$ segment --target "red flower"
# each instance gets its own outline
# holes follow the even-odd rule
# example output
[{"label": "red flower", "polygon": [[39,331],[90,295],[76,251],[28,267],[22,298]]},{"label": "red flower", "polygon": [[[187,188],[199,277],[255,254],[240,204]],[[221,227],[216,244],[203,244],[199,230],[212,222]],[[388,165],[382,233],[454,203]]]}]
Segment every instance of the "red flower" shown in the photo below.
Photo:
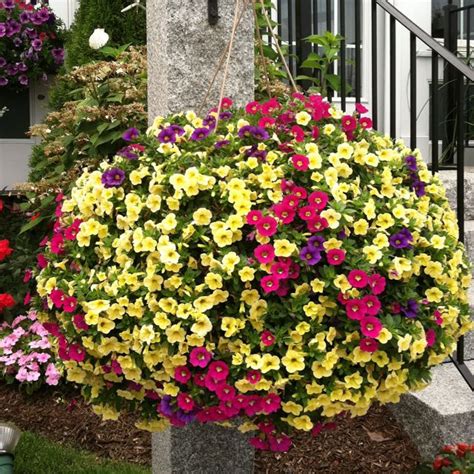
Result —
[{"label": "red flower", "polygon": [[225,97],[222,100],[221,104],[221,108],[225,110],[225,109],[229,109],[233,104],[233,103],[232,99]]},{"label": "red flower", "polygon": [[294,168],[300,171],[305,171],[308,169],[309,165],[309,158],[303,155],[293,155],[291,159]]},{"label": "red flower", "polygon": [[277,221],[272,217],[268,216],[264,216],[256,225],[256,228],[259,234],[266,237],[269,237],[276,233],[278,225]]},{"label": "red flower", "polygon": [[263,345],[268,347],[269,346],[273,345],[275,342],[275,337],[270,331],[266,330],[261,335],[261,341],[263,344]]},{"label": "red flower", "polygon": [[15,305],[15,301],[13,297],[8,293],[2,293],[4,294],[0,294],[0,312],[4,310],[6,308],[10,308],[14,306]]},{"label": "red flower", "polygon": [[363,300],[355,299],[349,299],[346,303],[345,308],[346,306],[346,313],[349,319],[356,320],[362,320],[366,315],[367,309]]},{"label": "red flower", "polygon": [[252,225],[256,225],[260,222],[263,217],[263,215],[261,211],[257,210],[252,210],[247,214],[246,219],[247,224]]},{"label": "red flower", "polygon": [[190,380],[191,376],[191,373],[189,369],[185,366],[180,366],[175,368],[174,379],[181,383],[186,383]]},{"label": "red flower", "polygon": [[6,240],[0,240],[0,262],[13,252],[13,249],[9,247],[9,241],[5,239]]},{"label": "red flower", "polygon": [[263,277],[260,282],[261,285],[265,293],[268,293],[277,291],[279,287],[279,278],[275,275],[270,275]]},{"label": "red flower", "polygon": [[367,117],[364,117],[360,119],[359,122],[362,128],[367,129],[368,129],[372,128],[373,124],[373,123],[371,119]]},{"label": "red flower", "polygon": [[359,345],[360,349],[365,352],[369,352],[372,353],[378,350],[379,345],[377,341],[375,339],[365,338],[360,340]]},{"label": "red flower", "polygon": [[260,105],[257,101],[253,101],[249,103],[245,106],[246,113],[253,115],[256,114],[259,110],[260,109]]},{"label": "red flower", "polygon": [[360,289],[366,287],[369,282],[368,276],[367,275],[364,271],[360,270],[351,270],[351,271],[348,276],[348,280],[351,285],[355,288],[356,288]]},{"label": "red flower", "polygon": [[321,191],[315,191],[309,195],[308,200],[310,204],[320,211],[324,209],[328,203],[329,197],[325,192]]},{"label": "red flower", "polygon": [[342,117],[342,127],[345,132],[351,132],[355,130],[357,126],[357,121],[353,116],[349,115],[346,115]]},{"label": "red flower", "polygon": [[297,142],[301,142],[304,141],[305,136],[304,131],[302,128],[296,125],[291,128],[291,133],[294,137]]},{"label": "red flower", "polygon": [[4,203],[3,200],[0,199],[0,212],[3,211],[4,207]]}]

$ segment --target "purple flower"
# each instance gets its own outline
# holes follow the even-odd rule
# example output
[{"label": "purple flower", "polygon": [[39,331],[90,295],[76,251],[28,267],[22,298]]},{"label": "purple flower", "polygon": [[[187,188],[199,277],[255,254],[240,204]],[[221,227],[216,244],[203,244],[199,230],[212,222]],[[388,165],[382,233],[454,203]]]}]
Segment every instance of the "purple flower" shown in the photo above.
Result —
[{"label": "purple flower", "polygon": [[216,119],[214,116],[210,115],[207,116],[207,117],[203,119],[203,125],[210,128],[214,128],[216,123]]},{"label": "purple flower", "polygon": [[183,127],[182,127],[178,125],[174,124],[169,127],[174,131],[175,134],[179,136],[183,136],[185,133],[185,131]]},{"label": "purple flower", "polygon": [[417,171],[417,165],[416,158],[412,155],[410,155],[405,158],[405,162],[408,169],[412,171]]},{"label": "purple flower", "polygon": [[8,83],[8,79],[5,77],[0,76],[0,87],[3,87],[7,85]]},{"label": "purple flower", "polygon": [[241,138],[253,136],[253,133],[254,127],[250,125],[245,125],[239,129],[238,136]]},{"label": "purple flower", "polygon": [[393,248],[398,249],[402,249],[406,248],[411,247],[410,241],[414,240],[410,232],[406,229],[402,231],[392,235],[389,239],[390,244]]},{"label": "purple flower", "polygon": [[3,7],[6,9],[13,9],[15,7],[15,3],[14,0],[4,0],[3,3]]},{"label": "purple flower", "polygon": [[210,132],[211,131],[207,128],[198,128],[196,129],[195,129],[191,136],[191,140],[196,141],[201,141],[205,139],[209,136]]},{"label": "purple flower", "polygon": [[162,143],[175,143],[176,141],[176,135],[174,131],[171,127],[168,127],[164,129],[158,134],[157,139]]},{"label": "purple flower", "polygon": [[18,70],[21,72],[26,72],[28,70],[28,66],[24,63],[19,63],[18,66]]},{"label": "purple flower", "polygon": [[34,39],[31,44],[32,48],[36,51],[40,51],[42,48],[43,43],[42,42],[40,39]]},{"label": "purple flower", "polygon": [[0,58],[0,68],[4,68],[7,63],[5,58],[1,57]]},{"label": "purple flower", "polygon": [[125,147],[121,149],[116,153],[117,155],[130,160],[134,160],[138,159],[138,155],[135,151],[136,147],[135,149],[132,145]]},{"label": "purple flower", "polygon": [[54,59],[55,63],[61,65],[64,61],[64,49],[62,48],[53,48],[51,51],[52,55]]},{"label": "purple flower", "polygon": [[124,132],[122,136],[123,140],[130,142],[134,141],[139,135],[139,132],[137,128],[131,127]]},{"label": "purple flower", "polygon": [[220,117],[220,120],[227,120],[231,119],[233,115],[232,113],[228,111],[225,111],[221,113],[219,117]]},{"label": "purple flower", "polygon": [[253,135],[256,139],[261,140],[267,140],[269,137],[269,135],[265,128],[257,126],[258,127],[254,127],[253,131]]},{"label": "purple flower", "polygon": [[402,313],[408,318],[412,319],[417,317],[417,312],[418,314],[419,307],[415,299],[411,299],[407,301],[407,306],[403,307],[402,308]]},{"label": "purple flower", "polygon": [[20,14],[19,19],[22,24],[28,23],[30,20],[30,14],[28,12],[24,11]]},{"label": "purple flower", "polygon": [[171,417],[173,414],[173,409],[171,405],[171,396],[167,395],[162,398],[162,399],[159,404],[158,409],[161,413],[167,417]]},{"label": "purple flower", "polygon": [[118,168],[113,168],[104,172],[101,179],[103,185],[107,188],[118,187],[124,182],[125,178],[125,173],[122,169]]},{"label": "purple flower", "polygon": [[322,251],[324,250],[324,246],[323,245],[325,241],[325,238],[321,236],[312,236],[308,241],[308,246],[313,248],[318,251]]},{"label": "purple flower", "polygon": [[181,422],[185,424],[189,424],[195,420],[195,414],[191,413],[193,412],[187,413],[181,410],[179,408],[175,414],[176,418]]},{"label": "purple flower", "polygon": [[219,140],[221,141],[217,141],[214,146],[215,146],[216,149],[220,149],[230,144],[230,141],[228,140]]},{"label": "purple flower", "polygon": [[0,23],[0,38],[5,36],[6,34],[6,28],[5,23]]},{"label": "purple flower", "polygon": [[29,81],[28,76],[27,76],[24,74],[23,74],[18,77],[18,81],[21,85],[26,86],[28,85]]},{"label": "purple flower", "polygon": [[309,265],[314,265],[318,263],[321,259],[321,254],[318,250],[313,247],[309,246],[308,246],[301,248],[300,254],[300,258],[304,261]]},{"label": "purple flower", "polygon": [[425,188],[425,184],[422,182],[418,180],[414,182],[413,181],[412,185],[417,197],[421,197],[425,195],[426,193]]}]

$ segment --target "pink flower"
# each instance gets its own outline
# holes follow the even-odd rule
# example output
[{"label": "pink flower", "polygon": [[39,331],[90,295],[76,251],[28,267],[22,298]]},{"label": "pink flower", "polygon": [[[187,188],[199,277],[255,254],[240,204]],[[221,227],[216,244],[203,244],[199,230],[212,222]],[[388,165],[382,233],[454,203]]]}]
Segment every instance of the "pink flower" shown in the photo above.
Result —
[{"label": "pink flower", "polygon": [[255,385],[256,384],[261,380],[261,373],[257,370],[251,370],[247,373],[246,378],[246,380]]},{"label": "pink flower", "polygon": [[381,308],[381,303],[379,299],[374,295],[367,295],[361,300],[365,303],[368,315],[375,316],[378,314]]},{"label": "pink flower", "polygon": [[321,191],[316,191],[312,193],[311,193],[308,198],[309,203],[318,210],[323,210],[326,206],[329,200],[329,197],[325,192]]},{"label": "pink flower", "polygon": [[295,216],[295,212],[293,208],[283,203],[280,203],[273,206],[273,210],[275,214],[280,220],[282,223],[286,225],[290,223],[294,220]]},{"label": "pink flower", "polygon": [[309,164],[309,159],[305,155],[301,155],[297,154],[292,156],[291,159],[294,168],[300,171],[304,171],[308,170]]},{"label": "pink flower", "polygon": [[264,413],[269,414],[277,412],[280,408],[281,404],[281,398],[277,395],[273,393],[270,393],[262,399],[262,403],[261,408]]},{"label": "pink flower", "polygon": [[374,274],[369,277],[369,283],[371,288],[374,295],[378,295],[382,293],[385,289],[386,285],[386,281],[385,277],[384,277],[379,274]]},{"label": "pink flower", "polygon": [[64,247],[64,239],[61,233],[56,233],[51,240],[50,246],[51,252],[55,254],[59,254],[63,253]]},{"label": "pink flower", "polygon": [[218,386],[216,390],[216,394],[220,401],[228,401],[232,400],[235,396],[235,389],[231,386],[227,384],[223,384],[219,386]]},{"label": "pink flower", "polygon": [[290,437],[284,434],[278,434],[274,436],[268,436],[269,447],[271,451],[276,452],[286,452],[290,449],[292,445],[292,441]]},{"label": "pink flower", "polygon": [[340,249],[330,249],[327,253],[327,259],[329,264],[335,266],[340,265],[344,262],[345,258],[345,251]]},{"label": "pink flower", "polygon": [[23,282],[26,283],[30,281],[32,276],[32,272],[31,270],[27,270],[24,275]]},{"label": "pink flower", "polygon": [[269,216],[265,216],[256,224],[256,228],[258,233],[262,236],[267,237],[269,237],[275,234],[277,230],[278,224],[278,223],[273,217]]},{"label": "pink flower", "polygon": [[51,386],[55,386],[59,384],[58,383],[61,377],[61,375],[57,369],[54,365],[54,364],[50,363],[47,367],[45,372],[46,378],[46,383]]},{"label": "pink flower", "polygon": [[361,331],[364,336],[371,338],[377,338],[382,330],[383,326],[381,322],[376,317],[372,316],[367,316],[360,321]]},{"label": "pink flower", "polygon": [[215,361],[210,364],[209,368],[208,373],[212,378],[219,381],[223,380],[227,380],[226,379],[229,374],[229,368],[225,362],[221,361]]},{"label": "pink flower", "polygon": [[257,260],[262,264],[266,264],[272,262],[274,259],[275,255],[273,246],[270,244],[263,244],[259,246],[254,250],[254,254]]},{"label": "pink flower", "polygon": [[289,274],[289,265],[286,264],[282,262],[276,262],[278,263],[274,263],[271,267],[271,274],[277,277],[279,280],[288,278]]},{"label": "pink flower", "polygon": [[345,309],[346,307],[346,313],[349,319],[354,320],[362,320],[365,316],[367,312],[367,309],[364,302],[358,299],[351,299],[346,302]]},{"label": "pink flower", "polygon": [[273,275],[269,275],[264,277],[260,280],[260,284],[265,293],[269,293],[277,291],[279,287],[279,279],[277,276]]},{"label": "pink flower", "polygon": [[267,450],[269,449],[269,445],[265,440],[257,436],[255,437],[250,438],[249,442],[251,446],[257,450],[261,450],[262,451]]},{"label": "pink flower", "polygon": [[369,352],[372,353],[378,350],[379,345],[378,341],[374,339],[365,338],[360,340],[359,345],[360,349],[365,352]]},{"label": "pink flower", "polygon": [[275,337],[272,333],[271,331],[265,330],[261,335],[261,341],[263,344],[263,345],[268,347],[274,344],[275,342]]},{"label": "pink flower", "polygon": [[349,115],[344,115],[341,120],[342,122],[342,127],[345,132],[351,132],[355,130],[357,126],[357,121],[353,116]]},{"label": "pink flower", "polygon": [[310,221],[307,222],[307,226],[309,231],[313,233],[321,232],[326,229],[329,225],[326,219],[318,215],[316,215],[314,219]]},{"label": "pink flower", "polygon": [[191,377],[191,373],[189,369],[185,366],[180,366],[175,368],[174,378],[179,382],[185,384],[189,381]]},{"label": "pink flower", "polygon": [[360,289],[365,287],[369,283],[369,279],[367,274],[364,271],[360,270],[351,270],[348,276],[348,280],[351,285],[355,288],[356,288]]},{"label": "pink flower", "polygon": [[49,296],[54,306],[58,308],[62,308],[64,303],[65,298],[65,294],[60,290],[56,288],[51,291]]},{"label": "pink flower", "polygon": [[75,297],[71,296],[72,297],[66,297],[63,302],[63,308],[64,312],[70,313],[74,312],[77,306],[77,301]]},{"label": "pink flower", "polygon": [[84,316],[80,314],[77,314],[73,316],[72,321],[73,319],[73,324],[75,325],[76,329],[81,330],[87,331],[89,329],[89,325],[85,322],[85,318]]},{"label": "pink flower", "polygon": [[305,137],[305,135],[304,131],[300,126],[294,125],[291,129],[291,133],[297,142],[301,142],[304,141]]},{"label": "pink flower", "polygon": [[276,119],[272,117],[262,117],[258,122],[258,126],[265,128],[269,128],[274,126],[276,122]]},{"label": "pink flower", "polygon": [[192,366],[197,367],[205,368],[211,360],[212,356],[210,352],[204,347],[196,347],[191,351],[190,356],[190,362]]},{"label": "pink flower", "polygon": [[41,269],[43,269],[47,267],[48,266],[48,262],[44,255],[42,254],[38,254],[37,258],[38,266]]},{"label": "pink flower", "polygon": [[246,219],[247,224],[253,225],[257,225],[261,220],[263,216],[262,212],[258,210],[252,210],[247,214]]},{"label": "pink flower", "polygon": [[272,98],[269,100],[261,105],[261,112],[266,115],[270,114],[281,107],[281,106],[277,99],[276,98]]},{"label": "pink flower", "polygon": [[179,393],[177,397],[177,404],[180,409],[186,412],[192,411],[195,407],[195,403],[191,396],[185,393]]},{"label": "pink flower", "polygon": [[373,123],[371,119],[367,117],[364,117],[359,120],[359,123],[363,129],[371,129],[373,125]]},{"label": "pink flower", "polygon": [[253,115],[257,113],[260,109],[260,104],[256,101],[252,101],[245,106],[246,113]]},{"label": "pink flower", "polygon": [[316,219],[317,215],[317,209],[311,205],[301,207],[298,211],[298,214],[301,219],[305,221],[312,221]]},{"label": "pink flower", "polygon": [[312,137],[315,141],[319,136],[320,134],[319,128],[317,126],[313,126],[312,131]]},{"label": "pink flower", "polygon": [[432,347],[435,344],[436,340],[436,332],[432,329],[431,328],[426,331],[426,337],[427,345],[428,347]]},{"label": "pink flower", "polygon": [[355,107],[356,111],[360,114],[363,114],[368,112],[368,110],[364,105],[360,103],[356,103]]},{"label": "pink flower", "polygon": [[70,359],[73,360],[77,362],[83,362],[85,359],[86,353],[85,349],[78,344],[71,344],[68,351]]},{"label": "pink flower", "polygon": [[292,190],[292,194],[301,200],[306,199],[306,198],[308,194],[305,188],[300,186],[294,186]]}]

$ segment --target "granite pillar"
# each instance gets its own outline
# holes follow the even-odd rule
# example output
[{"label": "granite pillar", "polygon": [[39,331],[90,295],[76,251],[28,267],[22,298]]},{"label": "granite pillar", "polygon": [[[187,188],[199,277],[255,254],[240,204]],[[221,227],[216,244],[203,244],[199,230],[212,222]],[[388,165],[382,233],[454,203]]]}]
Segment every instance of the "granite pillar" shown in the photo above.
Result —
[{"label": "granite pillar", "polygon": [[[230,38],[234,15],[235,0],[217,0],[219,18],[216,25],[210,25],[208,19],[208,0],[147,0],[148,91],[149,121],[158,115],[198,109],[205,96],[223,51]],[[254,453],[246,437],[236,430],[213,425],[191,424],[184,428],[174,428],[153,435],[153,474],[213,474],[223,472],[238,474],[252,473]],[[254,92],[254,35],[253,12],[249,6],[241,21],[235,38],[224,96],[231,97],[236,105],[243,105],[252,100]],[[222,70],[218,75],[202,113],[217,106],[222,80]]]},{"label": "granite pillar", "polygon": [[[202,102],[213,76],[222,53],[230,38],[233,23],[235,0],[217,0],[219,19],[216,25],[210,25],[208,19],[208,0],[148,0],[147,5],[149,85],[149,117],[188,110],[196,110]],[[237,105],[242,105],[254,99],[254,34],[253,13],[250,5],[240,22],[235,39],[225,91],[225,96],[231,97]],[[217,106],[222,79],[222,69],[213,86],[206,110]]]}]

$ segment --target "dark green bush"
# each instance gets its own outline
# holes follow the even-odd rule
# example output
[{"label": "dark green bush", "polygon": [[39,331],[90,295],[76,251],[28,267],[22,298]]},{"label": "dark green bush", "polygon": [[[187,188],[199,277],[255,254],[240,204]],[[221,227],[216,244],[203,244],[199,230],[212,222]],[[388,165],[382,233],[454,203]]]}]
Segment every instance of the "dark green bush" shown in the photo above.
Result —
[{"label": "dark green bush", "polygon": [[[82,0],[78,9],[66,43],[67,58],[66,63],[68,70],[75,66],[82,65],[94,60],[101,58],[100,54],[89,47],[89,38],[95,28],[103,28],[110,36],[108,46],[116,47],[125,44],[131,44],[135,46],[146,44],[146,18],[145,11],[139,7],[121,14],[122,9],[131,3],[130,0]],[[146,4],[145,0],[141,3]]]}]

